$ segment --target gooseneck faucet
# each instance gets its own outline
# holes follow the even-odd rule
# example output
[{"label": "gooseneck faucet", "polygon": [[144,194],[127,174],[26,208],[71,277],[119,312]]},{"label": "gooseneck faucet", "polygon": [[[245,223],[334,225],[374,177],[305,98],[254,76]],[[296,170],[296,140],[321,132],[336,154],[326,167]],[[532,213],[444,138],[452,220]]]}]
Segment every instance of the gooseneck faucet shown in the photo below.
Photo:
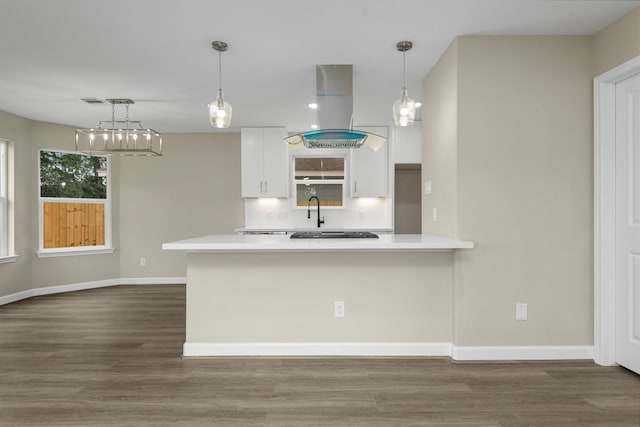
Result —
[{"label": "gooseneck faucet", "polygon": [[324,222],[325,222],[323,217],[321,221],[320,212],[320,201],[318,197],[316,196],[311,196],[308,201],[308,219],[312,218],[311,217],[310,214],[310,208],[311,202],[314,198],[315,199],[317,203],[317,226],[319,229]]}]

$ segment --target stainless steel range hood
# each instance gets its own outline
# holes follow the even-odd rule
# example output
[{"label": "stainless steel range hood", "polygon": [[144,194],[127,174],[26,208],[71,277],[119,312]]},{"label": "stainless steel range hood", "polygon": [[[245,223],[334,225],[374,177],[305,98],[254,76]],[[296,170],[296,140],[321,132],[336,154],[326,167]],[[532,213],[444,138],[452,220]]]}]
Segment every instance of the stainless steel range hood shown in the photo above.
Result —
[{"label": "stainless steel range hood", "polygon": [[385,137],[362,131],[353,130],[353,72],[352,65],[316,65],[316,84],[317,122],[320,129],[290,136],[283,140],[289,144],[290,150],[303,147],[311,148],[359,148],[366,145],[375,151],[386,141]]}]

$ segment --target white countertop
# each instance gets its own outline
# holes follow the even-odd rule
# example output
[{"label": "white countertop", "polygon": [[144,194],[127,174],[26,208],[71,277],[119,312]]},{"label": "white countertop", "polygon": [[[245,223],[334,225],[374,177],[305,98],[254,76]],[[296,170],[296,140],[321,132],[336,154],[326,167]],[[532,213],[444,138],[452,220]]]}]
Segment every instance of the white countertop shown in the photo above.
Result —
[{"label": "white countertop", "polygon": [[191,252],[220,252],[224,253],[245,252],[249,253],[262,252],[399,252],[435,252],[450,251],[454,249],[469,249],[475,247],[473,242],[457,240],[440,236],[416,234],[380,234],[378,239],[290,239],[290,235],[247,235],[230,234],[226,235],[210,235],[184,240],[166,243],[161,246],[165,250],[177,250]]},{"label": "white countertop", "polygon": [[274,228],[238,228],[233,231],[240,233],[257,233],[255,234],[264,233],[290,233],[300,231],[367,231],[377,233],[393,233],[393,228],[376,228],[336,227],[322,227],[321,229],[314,227],[276,227]]}]

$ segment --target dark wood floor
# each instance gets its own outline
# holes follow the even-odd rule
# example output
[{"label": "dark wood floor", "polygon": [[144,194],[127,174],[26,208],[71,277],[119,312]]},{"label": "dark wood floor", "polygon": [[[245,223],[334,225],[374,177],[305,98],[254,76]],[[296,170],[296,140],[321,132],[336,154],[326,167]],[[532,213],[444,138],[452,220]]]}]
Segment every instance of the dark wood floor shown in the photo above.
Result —
[{"label": "dark wood floor", "polygon": [[184,286],[124,286],[39,297],[0,307],[0,426],[408,426],[640,426],[640,377],[621,368],[597,366],[589,362],[460,364],[437,358],[272,358],[181,359],[181,346],[184,340]]}]

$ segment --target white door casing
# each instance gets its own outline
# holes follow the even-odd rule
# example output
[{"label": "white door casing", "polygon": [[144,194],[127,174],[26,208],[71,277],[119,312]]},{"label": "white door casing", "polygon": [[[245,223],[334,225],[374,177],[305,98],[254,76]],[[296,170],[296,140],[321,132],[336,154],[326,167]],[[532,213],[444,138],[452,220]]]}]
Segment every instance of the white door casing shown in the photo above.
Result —
[{"label": "white door casing", "polygon": [[616,208],[615,204],[616,182],[616,172],[615,139],[616,131],[615,114],[616,84],[640,72],[640,55],[610,70],[594,79],[594,361],[601,365],[616,365],[616,285]]},{"label": "white door casing", "polygon": [[640,73],[616,83],[616,153],[616,236],[616,337],[615,358],[617,363],[640,374]]}]

